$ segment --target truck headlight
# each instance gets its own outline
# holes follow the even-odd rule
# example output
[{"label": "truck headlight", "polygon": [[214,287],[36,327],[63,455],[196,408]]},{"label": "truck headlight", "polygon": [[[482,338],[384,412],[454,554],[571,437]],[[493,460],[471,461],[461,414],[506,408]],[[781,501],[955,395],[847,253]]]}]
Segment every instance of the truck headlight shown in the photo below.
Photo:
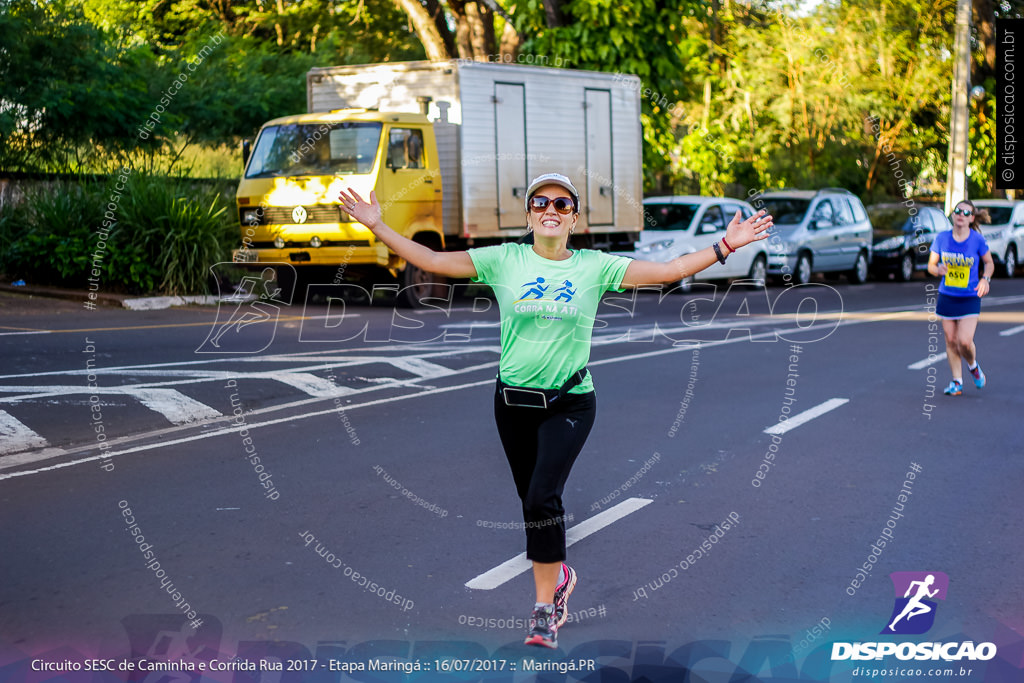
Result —
[{"label": "truck headlight", "polygon": [[261,222],[263,210],[259,208],[247,208],[242,210],[241,215],[241,222],[246,225],[259,225]]},{"label": "truck headlight", "polygon": [[274,246],[278,249],[283,249],[285,246],[285,242],[281,236],[277,236],[273,242]]},{"label": "truck headlight", "polygon": [[313,236],[310,241],[310,246],[314,248],[319,248],[322,244],[321,239],[317,236]]}]

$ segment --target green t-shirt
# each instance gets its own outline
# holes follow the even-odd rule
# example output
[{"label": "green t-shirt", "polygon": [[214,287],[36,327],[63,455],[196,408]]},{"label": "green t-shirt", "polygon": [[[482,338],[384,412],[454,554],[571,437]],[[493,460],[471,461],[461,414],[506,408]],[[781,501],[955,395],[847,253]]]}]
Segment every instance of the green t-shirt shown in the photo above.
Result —
[{"label": "green t-shirt", "polygon": [[[610,290],[623,291],[621,283],[630,259],[593,250],[575,250],[569,259],[554,261],[541,257],[527,244],[505,243],[500,245],[467,250],[478,274],[473,281],[490,285],[495,293],[501,317],[501,348],[499,376],[507,385],[556,390],[589,361],[592,332],[598,305],[604,293]],[[589,373],[583,382],[572,389],[571,393],[593,392],[593,383]]]}]

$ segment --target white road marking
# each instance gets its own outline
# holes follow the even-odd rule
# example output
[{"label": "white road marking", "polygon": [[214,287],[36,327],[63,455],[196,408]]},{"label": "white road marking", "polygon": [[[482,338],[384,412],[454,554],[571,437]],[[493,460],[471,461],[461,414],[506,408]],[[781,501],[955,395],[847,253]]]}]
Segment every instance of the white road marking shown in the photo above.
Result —
[{"label": "white road marking", "polygon": [[45,448],[49,445],[45,438],[35,432],[7,412],[0,410],[0,454],[14,453],[32,449]]},{"label": "white road marking", "polygon": [[[103,455],[83,458],[36,469],[0,475],[0,480],[45,472],[125,454],[153,450],[167,446],[197,441],[239,431],[246,428],[252,430],[263,427],[311,418],[338,412],[338,408],[330,408],[259,423],[207,432],[186,437],[109,452]],[[368,407],[486,385],[493,385],[494,379],[490,378],[486,380],[427,390],[416,393],[391,397],[343,406],[346,412]],[[637,359],[676,353],[692,349],[694,344],[681,345],[654,351],[627,355],[591,362],[590,366],[612,364]],[[251,411],[246,415],[255,416],[320,402],[324,399],[310,398]],[[750,335],[751,339],[770,338],[777,334],[805,333],[834,326],[831,322],[804,328],[791,328]],[[173,433],[177,429],[168,429],[109,440],[111,447],[153,437]],[[743,336],[719,341],[701,342],[698,347],[705,349],[746,341],[747,337]],[[497,366],[499,362],[495,361],[461,369],[462,374]],[[401,386],[401,383],[368,387],[360,392]],[[89,450],[86,446],[66,449],[72,455]],[[0,470],[14,467],[0,456]],[[842,324],[864,324],[864,320],[854,320]],[[498,351],[497,347],[482,347],[486,350]],[[222,418],[226,423],[229,418]],[[462,349],[453,352],[466,351]]]},{"label": "white road marking", "polygon": [[944,352],[933,355],[923,360],[907,365],[908,369],[915,370],[920,370],[946,359],[948,355]]},{"label": "white road marking", "polygon": [[[651,499],[630,498],[582,522],[566,531],[566,546],[568,547],[653,502]],[[498,587],[531,568],[532,564],[525,552],[466,582],[466,587],[481,590],[490,590]]]},{"label": "white road marking", "polygon": [[136,397],[145,406],[167,418],[171,423],[176,425],[187,424],[221,416],[220,412],[173,389],[137,389],[125,392],[129,395]]},{"label": "white road marking", "polygon": [[384,360],[394,367],[406,371],[424,378],[430,378],[446,376],[454,373],[454,371],[448,368],[428,361],[420,357],[395,357]]},{"label": "white road marking", "polygon": [[[199,420],[220,417],[221,413],[210,407],[183,394],[175,389],[157,388],[151,385],[132,385],[116,387],[96,387],[71,385],[17,386],[0,386],[0,392],[24,392],[14,396],[0,397],[0,403],[12,403],[56,396],[66,397],[72,395],[125,395],[135,397],[147,407],[163,415],[174,424],[185,424]],[[181,384],[181,382],[165,383],[166,384]],[[194,379],[191,383],[199,381]]]},{"label": "white road marking", "polygon": [[762,431],[767,434],[783,434],[843,405],[849,402],[849,399],[841,398],[833,398],[819,405],[795,415],[783,422],[778,423]]},{"label": "white road marking", "polygon": [[[322,361],[331,360],[332,364],[290,369],[296,371],[306,371],[338,367],[343,364],[356,365],[374,362],[387,362],[392,357],[378,355],[384,351],[394,351],[403,355],[408,354],[411,345],[407,343],[396,343],[391,346],[374,347],[372,356],[358,350],[347,352],[335,350],[324,350],[262,356],[249,355],[198,360],[96,368],[0,375],[0,379],[8,379],[63,375],[71,376],[93,374],[124,374],[128,375],[161,374],[141,372],[149,369],[183,367],[221,363],[257,363],[261,365],[272,362],[292,362],[305,358]],[[500,353],[500,347],[495,345],[461,345],[443,344],[439,347],[424,344],[420,349],[431,352],[418,354],[420,358],[442,357],[483,352]],[[211,378],[223,375],[237,377],[239,373],[224,371],[208,371]],[[170,371],[162,374],[174,376],[176,372]]]},{"label": "white road marking", "polygon": [[1023,325],[1007,329],[1000,332],[999,335],[1005,337],[1014,335],[1019,333],[1024,332],[1024,325]]},{"label": "white road marking", "polygon": [[357,391],[349,387],[338,385],[332,381],[309,373],[293,372],[271,372],[258,375],[247,375],[238,377],[266,379],[272,379],[296,388],[313,397],[329,398],[349,395]]}]

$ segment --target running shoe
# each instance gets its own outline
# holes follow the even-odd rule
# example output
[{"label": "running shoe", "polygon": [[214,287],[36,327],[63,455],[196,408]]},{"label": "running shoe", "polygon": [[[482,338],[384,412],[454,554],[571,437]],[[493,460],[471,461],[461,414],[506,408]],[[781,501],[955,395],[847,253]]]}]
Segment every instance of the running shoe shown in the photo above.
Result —
[{"label": "running shoe", "polygon": [[573,568],[563,563],[562,567],[566,577],[564,581],[557,586],[554,595],[555,614],[556,626],[560,628],[567,620],[568,616],[567,605],[567,600],[573,591],[577,581],[577,575]]},{"label": "running shoe", "polygon": [[952,380],[949,385],[944,391],[944,394],[952,396],[958,396],[962,394],[962,382],[957,380]]},{"label": "running shoe", "polygon": [[970,371],[974,379],[974,382],[977,388],[980,389],[984,387],[986,383],[986,376],[978,364],[975,369]]},{"label": "running shoe", "polygon": [[555,622],[555,613],[553,607],[535,607],[530,619],[530,629],[524,644],[546,647],[552,649],[557,649],[557,633],[558,627]]}]

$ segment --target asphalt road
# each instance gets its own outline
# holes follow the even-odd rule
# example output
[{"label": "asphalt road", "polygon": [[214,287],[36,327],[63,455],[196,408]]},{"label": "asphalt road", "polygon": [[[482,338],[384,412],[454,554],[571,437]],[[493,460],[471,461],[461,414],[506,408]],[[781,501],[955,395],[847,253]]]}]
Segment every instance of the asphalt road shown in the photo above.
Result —
[{"label": "asphalt road", "polygon": [[[930,279],[905,283],[698,291],[688,295],[624,294],[606,299],[599,313],[591,366],[598,392],[598,421],[566,487],[571,562],[581,575],[556,653],[521,646],[532,597],[517,498],[494,429],[491,407],[497,352],[496,314],[484,299],[459,298],[449,310],[396,311],[381,299],[372,306],[244,304],[135,313],[40,299],[0,298],[0,493],[5,519],[0,531],[0,681],[89,680],[349,681],[345,668],[394,662],[423,667],[419,673],[352,672],[354,680],[854,681],[864,666],[892,670],[875,680],[1024,681],[1024,582],[1020,570],[1024,434],[1024,280],[996,280],[976,337],[989,386],[952,399],[941,394],[949,376],[939,324],[929,321]],[[986,661],[832,660],[833,642],[992,642],[998,653]],[[943,586],[925,633],[884,636],[897,597],[892,572],[933,573]],[[95,655],[136,669],[115,673],[32,671]],[[144,662],[227,663],[227,671],[150,672]],[[537,674],[536,662],[584,670]],[[263,671],[245,671],[241,661],[262,662]],[[270,671],[276,660],[296,671]]]}]

